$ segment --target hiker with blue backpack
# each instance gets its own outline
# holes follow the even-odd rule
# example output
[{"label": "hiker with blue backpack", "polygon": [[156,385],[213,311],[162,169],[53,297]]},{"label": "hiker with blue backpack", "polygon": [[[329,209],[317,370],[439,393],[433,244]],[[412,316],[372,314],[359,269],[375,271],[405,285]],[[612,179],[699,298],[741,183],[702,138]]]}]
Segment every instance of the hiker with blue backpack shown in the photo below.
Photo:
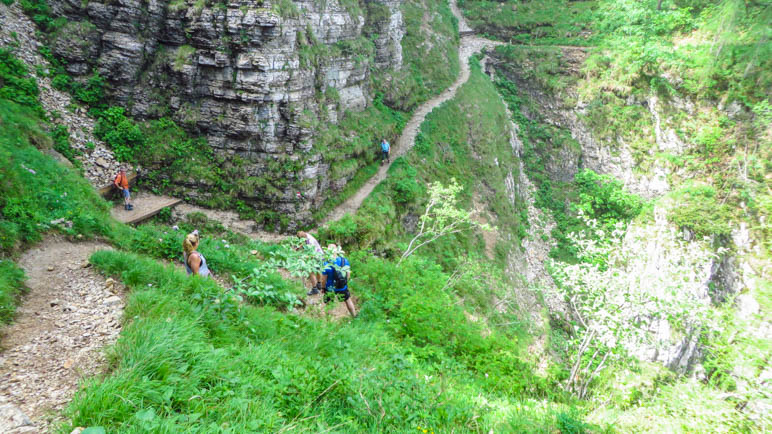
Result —
[{"label": "hiker with blue backpack", "polygon": [[333,298],[344,301],[347,308],[352,317],[357,317],[356,310],[348,288],[348,282],[350,278],[350,263],[343,255],[344,251],[334,244],[330,244],[327,249],[330,259],[324,264],[325,268],[322,274],[322,278],[324,290],[324,302],[329,303]]},{"label": "hiker with blue backpack", "polygon": [[390,144],[384,139],[382,139],[381,143],[381,147],[382,155],[381,163],[382,165],[384,161],[390,162],[389,154],[390,152]]}]

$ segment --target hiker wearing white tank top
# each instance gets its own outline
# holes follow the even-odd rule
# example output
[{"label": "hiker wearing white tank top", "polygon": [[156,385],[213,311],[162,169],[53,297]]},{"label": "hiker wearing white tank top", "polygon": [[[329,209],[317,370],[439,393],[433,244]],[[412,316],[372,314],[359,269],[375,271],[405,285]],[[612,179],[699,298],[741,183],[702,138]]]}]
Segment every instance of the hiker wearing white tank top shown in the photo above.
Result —
[{"label": "hiker wearing white tank top", "polygon": [[[318,257],[319,265],[323,264],[323,251],[318,241],[310,234],[304,231],[299,231],[297,234],[298,237],[305,240],[306,245],[310,246]],[[322,278],[320,272],[315,273],[311,273],[309,277],[312,286],[307,295],[313,295],[318,294],[321,290],[321,284]]]},{"label": "hiker wearing white tank top", "polygon": [[183,242],[183,261],[188,275],[210,276],[210,272],[207,266],[205,257],[199,252],[197,250],[200,241],[198,231],[194,230],[192,233],[188,234]]}]

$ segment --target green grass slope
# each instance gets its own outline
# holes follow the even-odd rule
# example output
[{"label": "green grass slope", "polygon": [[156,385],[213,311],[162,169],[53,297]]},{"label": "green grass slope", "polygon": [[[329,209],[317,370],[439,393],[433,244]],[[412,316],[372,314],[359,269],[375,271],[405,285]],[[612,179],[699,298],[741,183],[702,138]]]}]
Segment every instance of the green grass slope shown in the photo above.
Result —
[{"label": "green grass slope", "polygon": [[[398,271],[391,264],[373,259],[354,258],[358,288],[369,286],[380,299],[366,302],[359,319],[337,323],[278,312],[272,308],[242,304],[210,280],[186,277],[183,273],[145,258],[118,252],[99,252],[92,257],[92,262],[107,274],[119,276],[131,289],[125,328],[110,357],[112,369],[108,378],[88,382],[68,410],[73,426],[103,426],[107,431],[132,432],[160,431],[213,432],[278,431],[404,432],[417,430],[485,432],[526,426],[535,431],[549,431],[567,426],[582,426],[577,411],[564,404],[543,403],[541,398],[546,392],[525,366],[512,363],[505,343],[481,337],[479,328],[466,324],[462,314],[447,310],[448,296],[437,291],[445,281],[441,272],[421,260],[412,261]],[[397,272],[410,275],[416,288],[396,286],[390,276]]]},{"label": "green grass slope", "polygon": [[0,50],[0,259],[0,299],[0,324],[11,321],[20,295],[23,291],[23,273],[11,260],[24,248],[41,239],[46,232],[54,231],[66,236],[84,238],[106,235],[114,226],[108,214],[109,207],[75,169],[65,168],[44,152],[56,146],[58,139],[55,130],[42,119],[43,111],[38,101],[38,87],[34,80],[29,78],[27,69],[7,48]]}]

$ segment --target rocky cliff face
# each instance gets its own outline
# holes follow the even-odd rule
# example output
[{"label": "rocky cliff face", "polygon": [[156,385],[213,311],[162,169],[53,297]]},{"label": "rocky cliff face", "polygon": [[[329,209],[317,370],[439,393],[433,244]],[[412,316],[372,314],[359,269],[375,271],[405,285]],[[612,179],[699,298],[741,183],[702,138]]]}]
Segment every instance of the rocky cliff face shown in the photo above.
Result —
[{"label": "rocky cliff face", "polygon": [[[579,170],[585,168],[620,179],[630,191],[647,198],[659,196],[669,190],[667,172],[664,168],[656,167],[645,173],[639,170],[630,145],[618,136],[613,140],[598,137],[585,120],[588,110],[588,104],[582,101],[575,88],[568,87],[559,95],[541,85],[533,76],[536,61],[526,60],[522,63],[516,63],[493,53],[491,67],[515,83],[520,91],[527,95],[530,100],[535,102],[534,113],[524,110],[525,117],[542,120],[546,123],[567,130],[579,146],[573,147],[559,147],[548,157],[547,170],[553,179],[561,181],[570,181]],[[655,97],[652,101],[628,100],[630,106],[643,107],[650,111],[656,134],[652,137],[660,149],[681,152],[684,147],[672,130],[667,130],[659,120],[657,101]],[[560,70],[553,72],[576,78],[586,55],[582,48],[565,48],[560,56]]]},{"label": "rocky cliff face", "polygon": [[[315,147],[309,119],[335,123],[344,111],[365,109],[371,98],[368,87],[370,70],[381,68],[400,68],[402,62],[401,41],[404,30],[399,0],[379,0],[370,3],[364,13],[356,3],[338,1],[245,0],[214,3],[203,0],[142,1],[138,0],[89,1],[51,0],[55,12],[69,21],[53,38],[53,53],[66,62],[68,72],[78,77],[97,71],[110,84],[110,98],[139,118],[170,116],[192,133],[206,136],[215,152],[240,162],[247,176],[290,178],[292,186],[271,194],[242,192],[242,199],[258,208],[269,207],[301,221],[310,219],[311,208],[319,206],[328,193],[327,165]],[[290,172],[275,168],[279,160],[295,168]],[[190,179],[191,195],[207,193],[193,190],[198,180]],[[298,205],[297,192],[305,199]],[[317,103],[325,95],[324,104]]]},{"label": "rocky cliff face", "polygon": [[[552,148],[545,151],[546,171],[552,181],[570,182],[581,168],[588,168],[600,173],[609,174],[623,181],[629,190],[649,199],[661,198],[671,189],[667,177],[673,174],[672,167],[649,166],[643,171],[633,154],[635,150],[619,136],[612,140],[601,137],[587,123],[588,104],[582,102],[575,86],[569,86],[557,92],[534,79],[535,62],[527,58],[521,63],[494,52],[487,64],[487,73],[495,78],[498,73],[515,83],[524,101],[521,110],[526,119],[550,125],[566,131],[573,140],[552,143]],[[736,251],[722,249],[700,272],[704,282],[686,295],[694,305],[719,305],[749,287],[752,273],[739,254],[755,248],[744,224],[732,232],[732,241],[713,238],[712,243],[702,242],[689,232],[682,234],[689,248],[707,252],[719,245],[732,245]],[[658,362],[680,373],[694,372],[696,376],[705,375],[700,363],[703,355],[700,345],[701,325],[687,325],[679,332],[664,318],[650,318],[651,343],[637,348],[635,354],[639,359]],[[626,104],[640,109],[649,118],[651,147],[648,153],[669,152],[679,156],[688,148],[670,126],[669,119],[675,113],[693,115],[696,107],[688,101],[676,99],[664,102],[653,95],[643,101],[630,97]],[[564,319],[571,315],[570,309],[559,297],[555,297],[554,283],[544,267],[550,248],[549,242],[533,236],[523,241],[524,252],[510,258],[511,266],[524,274],[531,287],[542,288],[552,319]],[[663,199],[656,202],[653,221],[636,221],[629,227],[624,249],[646,252],[646,265],[662,270],[670,252],[664,251],[657,235],[676,230],[665,216],[671,207],[679,206],[671,200]],[[585,56],[583,50],[567,48],[560,54],[562,69],[558,73],[568,77],[577,75]],[[554,224],[552,217],[529,205],[528,216],[537,233],[549,233]],[[512,182],[512,193],[524,197],[526,203],[532,203],[533,185],[522,168],[519,182]],[[513,147],[521,157],[525,147],[514,135]]]}]

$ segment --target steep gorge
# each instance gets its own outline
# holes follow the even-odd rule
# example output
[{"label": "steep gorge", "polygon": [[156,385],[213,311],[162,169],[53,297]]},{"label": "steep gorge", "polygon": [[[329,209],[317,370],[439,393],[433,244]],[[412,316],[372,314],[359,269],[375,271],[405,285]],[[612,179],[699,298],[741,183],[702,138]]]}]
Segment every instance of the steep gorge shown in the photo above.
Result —
[{"label": "steep gorge", "polygon": [[[755,126],[764,113],[746,105],[657,90],[608,84],[588,89],[601,75],[591,69],[599,50],[573,45],[518,46],[468,36],[460,38],[460,75],[448,90],[422,104],[432,91],[408,102],[398,78],[413,60],[401,16],[411,4],[383,4],[379,14],[367,5],[285,2],[269,6],[186,3],[163,5],[139,3],[56,4],[55,12],[70,18],[49,40],[70,73],[84,79],[95,70],[110,82],[110,100],[127,107],[137,119],[171,116],[191,134],[204,134],[225,167],[248,180],[236,194],[253,208],[275,210],[290,221],[283,229],[311,223],[313,210],[332,210],[318,234],[322,241],[342,243],[355,257],[357,300],[363,304],[363,318],[329,328],[329,336],[310,336],[302,328],[328,326],[281,311],[281,302],[264,310],[253,294],[240,300],[161,268],[143,256],[177,258],[181,233],[170,224],[200,225],[209,238],[204,247],[214,269],[252,282],[254,293],[279,286],[293,302],[306,292],[278,279],[261,281],[257,271],[264,259],[281,253],[282,246],[253,242],[217,226],[249,224],[231,213],[209,212],[216,220],[164,217],[136,230],[104,224],[91,234],[80,226],[67,234],[106,236],[123,251],[96,256],[101,271],[123,279],[136,295],[127,309],[135,314],[124,336],[147,334],[146,321],[191,354],[175,353],[162,365],[199,379],[200,390],[173,374],[136,389],[132,352],[142,344],[126,341],[118,348],[120,367],[105,381],[92,383],[71,407],[72,424],[199,427],[202,407],[211,425],[245,430],[308,427],[335,429],[337,422],[353,431],[394,426],[415,429],[396,414],[419,407],[421,426],[519,432],[530,425],[551,431],[566,429],[635,431],[677,426],[686,431],[768,427],[769,383],[768,256],[764,187],[768,152],[740,154],[727,134],[761,144],[769,128]],[[574,304],[585,294],[569,294],[565,269],[583,264],[570,233],[591,227],[576,223],[582,213],[623,225],[622,239],[596,238],[592,243],[617,247],[600,255],[594,271],[611,271],[606,287],[588,279],[578,289],[614,293],[623,274],[631,300],[603,299],[599,306],[639,327],[641,336],[610,338],[576,361],[574,353],[588,313]],[[458,204],[495,230],[454,234],[433,244],[400,266],[396,260],[418,225],[430,182],[461,182]],[[356,129],[328,136],[326,126],[375,107],[398,120],[395,162],[377,169],[368,143],[356,143]],[[210,182],[193,176],[168,180],[177,195],[201,202],[221,194]],[[710,323],[669,318],[671,305],[659,305],[662,288],[675,291],[679,309],[711,314]],[[264,360],[248,359],[278,349],[282,361],[300,354],[302,359],[263,373]],[[157,399],[142,410],[111,399],[112,386],[138,402]],[[706,259],[679,275],[666,274],[678,263],[689,265],[692,253]],[[245,403],[259,402],[269,411],[229,413]],[[380,342],[386,356],[361,351],[367,340]],[[716,183],[721,171],[735,173],[735,163],[741,178]],[[632,213],[604,214],[607,205],[634,208]],[[176,316],[204,313],[179,329]],[[143,381],[156,374],[152,363],[140,367]],[[627,338],[636,345],[623,351],[611,346]],[[575,421],[575,404],[592,424]],[[311,401],[324,409],[305,419]],[[348,188],[333,207],[324,200]],[[315,368],[333,361],[336,373]],[[438,14],[427,9],[422,27]],[[682,78],[666,75],[666,81],[676,87]],[[351,139],[349,148],[329,139]],[[226,370],[204,364],[218,359]],[[164,381],[181,387],[171,394]],[[426,53],[436,39],[424,38]],[[387,35],[372,33],[373,22]],[[148,357],[166,357],[148,348]],[[566,398],[566,389],[584,400]],[[179,214],[201,210],[185,206]],[[398,285],[390,275],[404,275]]]}]

